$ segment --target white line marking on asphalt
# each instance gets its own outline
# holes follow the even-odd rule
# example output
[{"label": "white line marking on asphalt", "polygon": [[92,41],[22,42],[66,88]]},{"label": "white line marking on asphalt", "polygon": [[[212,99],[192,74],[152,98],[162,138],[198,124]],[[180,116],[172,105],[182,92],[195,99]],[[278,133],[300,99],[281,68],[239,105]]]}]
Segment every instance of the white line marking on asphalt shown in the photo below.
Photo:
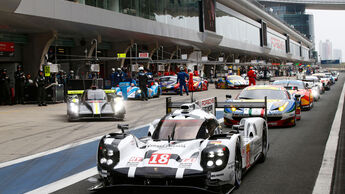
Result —
[{"label": "white line marking on asphalt", "polygon": [[26,194],[30,194],[51,193],[61,189],[69,186],[87,178],[95,175],[98,173],[96,167],[89,169],[84,171],[65,178],[60,180],[44,186],[31,191],[26,193]]},{"label": "white line marking on asphalt", "polygon": [[338,144],[339,135],[341,124],[341,120],[343,111],[345,92],[345,82],[344,84],[337,109],[336,114],[334,118],[330,133],[327,141],[323,157],[322,164],[319,171],[318,177],[317,177],[315,185],[314,184],[313,194],[329,194],[331,190],[332,182],[333,171],[335,162],[336,155]]},{"label": "white line marking on asphalt", "polygon": [[[0,163],[0,169],[4,167],[5,167],[23,162],[33,159],[38,158],[44,156],[62,151],[68,149],[75,147],[92,142],[92,141],[99,140],[99,139],[104,136],[100,136],[96,137],[84,140],[79,142],[73,143],[56,148],[46,151],[42,152],[32,155],[9,161],[8,162]],[[142,125],[130,130],[131,131],[138,130],[136,129],[142,128],[148,126],[148,124],[144,124],[146,125]]]}]

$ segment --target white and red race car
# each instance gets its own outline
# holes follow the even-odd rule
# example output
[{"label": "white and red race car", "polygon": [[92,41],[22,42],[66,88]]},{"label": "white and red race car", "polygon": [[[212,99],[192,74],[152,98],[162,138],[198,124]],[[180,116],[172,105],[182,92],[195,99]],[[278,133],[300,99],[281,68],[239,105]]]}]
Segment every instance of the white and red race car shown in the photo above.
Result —
[{"label": "white and red race car", "polygon": [[[97,166],[100,177],[100,184],[96,185],[93,190],[112,186],[138,188],[142,189],[156,187],[163,189],[174,188],[185,188],[223,193],[227,193],[241,184],[242,174],[257,162],[264,162],[266,158],[268,149],[268,130],[266,120],[260,117],[246,118],[242,119],[239,125],[234,126],[229,132],[223,133],[220,125],[212,111],[208,112],[198,105],[214,103],[213,108],[217,107],[213,100],[208,100],[203,103],[173,103],[167,104],[167,110],[179,106],[177,110],[169,113],[151,125],[148,137],[139,139],[133,135],[125,133],[124,129],[128,127],[120,125],[123,133],[113,133],[106,135],[101,139],[98,147]],[[232,103],[224,106],[234,106]]]}]

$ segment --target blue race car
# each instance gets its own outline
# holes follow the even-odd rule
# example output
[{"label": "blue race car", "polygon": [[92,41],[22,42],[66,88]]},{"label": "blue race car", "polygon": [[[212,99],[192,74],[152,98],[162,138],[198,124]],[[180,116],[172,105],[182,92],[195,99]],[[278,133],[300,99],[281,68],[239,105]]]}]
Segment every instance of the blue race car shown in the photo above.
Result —
[{"label": "blue race car", "polygon": [[[147,92],[148,98],[160,97],[158,96],[160,96],[162,92],[161,88],[158,83],[152,80],[148,82],[148,87]],[[137,87],[135,82],[132,82],[130,86],[128,87],[127,88],[127,95],[128,99],[141,99],[141,94],[142,92],[138,86]],[[119,86],[115,88],[112,88],[116,91],[116,95],[122,96],[122,92]]]}]

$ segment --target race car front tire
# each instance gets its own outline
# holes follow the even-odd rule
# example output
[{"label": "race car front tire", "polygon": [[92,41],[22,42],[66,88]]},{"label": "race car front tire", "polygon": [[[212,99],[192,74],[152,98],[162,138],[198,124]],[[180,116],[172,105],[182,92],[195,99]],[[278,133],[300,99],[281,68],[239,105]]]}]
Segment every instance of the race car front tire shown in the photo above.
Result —
[{"label": "race car front tire", "polygon": [[242,161],[241,148],[241,144],[239,138],[236,143],[236,147],[235,162],[235,180],[234,184],[235,188],[239,188],[241,183],[242,177],[242,170],[243,172],[242,165]]},{"label": "race car front tire", "polygon": [[67,117],[68,121],[71,122],[76,121],[78,119],[74,117],[72,117],[72,116],[68,114]]}]

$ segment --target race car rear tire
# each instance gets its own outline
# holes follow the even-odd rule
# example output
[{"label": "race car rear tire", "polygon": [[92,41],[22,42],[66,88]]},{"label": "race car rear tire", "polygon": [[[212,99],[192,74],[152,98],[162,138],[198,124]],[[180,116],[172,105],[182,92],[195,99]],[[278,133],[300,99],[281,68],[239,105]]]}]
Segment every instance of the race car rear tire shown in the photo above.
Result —
[{"label": "race car rear tire", "polygon": [[[266,127],[264,127],[262,138],[262,150],[261,155],[258,161],[260,163],[261,163],[265,162],[267,155],[268,147],[267,134]],[[295,121],[296,123],[296,118]]]},{"label": "race car rear tire", "polygon": [[241,183],[242,177],[242,171],[243,171],[242,167],[242,163],[241,146],[239,138],[236,143],[236,147],[235,164],[235,180],[234,184],[235,188],[239,188]]}]

